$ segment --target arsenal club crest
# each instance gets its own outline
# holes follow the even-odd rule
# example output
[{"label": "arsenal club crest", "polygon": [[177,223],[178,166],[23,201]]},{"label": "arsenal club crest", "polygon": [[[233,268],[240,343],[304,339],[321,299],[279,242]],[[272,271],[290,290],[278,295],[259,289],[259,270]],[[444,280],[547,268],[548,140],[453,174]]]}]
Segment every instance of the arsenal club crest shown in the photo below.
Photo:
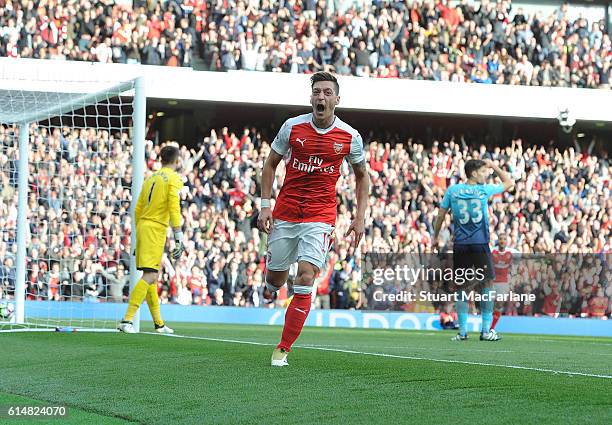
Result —
[{"label": "arsenal club crest", "polygon": [[343,143],[334,143],[333,147],[336,154],[340,154],[342,151],[343,147]]}]

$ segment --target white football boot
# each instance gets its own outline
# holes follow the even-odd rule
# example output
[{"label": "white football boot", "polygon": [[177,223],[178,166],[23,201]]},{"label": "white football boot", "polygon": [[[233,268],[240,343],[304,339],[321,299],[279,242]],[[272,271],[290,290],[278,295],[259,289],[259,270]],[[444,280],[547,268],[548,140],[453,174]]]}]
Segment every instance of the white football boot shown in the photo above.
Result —
[{"label": "white football boot", "polygon": [[486,333],[481,333],[480,338],[481,341],[498,341],[502,339],[500,335],[493,329]]},{"label": "white football boot", "polygon": [[288,352],[281,348],[276,348],[273,352],[271,360],[271,366],[279,367],[288,366],[287,358]]},{"label": "white football boot", "polygon": [[174,332],[175,331],[164,324],[165,325],[161,326],[155,325],[155,332],[165,334],[173,334]]},{"label": "white football boot", "polygon": [[468,339],[468,335],[463,335],[459,333],[452,338],[451,337],[451,341],[455,342],[460,341],[467,341]]},{"label": "white football boot", "polygon": [[127,333],[137,333],[132,323],[133,322],[126,321],[122,321],[119,325],[117,329],[122,332]]}]

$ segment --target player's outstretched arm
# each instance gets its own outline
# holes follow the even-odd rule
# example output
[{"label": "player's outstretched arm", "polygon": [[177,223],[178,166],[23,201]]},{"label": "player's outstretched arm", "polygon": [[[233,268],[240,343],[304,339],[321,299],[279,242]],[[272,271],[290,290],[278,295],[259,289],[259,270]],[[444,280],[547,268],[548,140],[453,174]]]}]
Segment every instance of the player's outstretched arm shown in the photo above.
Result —
[{"label": "player's outstretched arm", "polygon": [[263,167],[261,189],[261,210],[258,219],[258,228],[265,233],[269,233],[272,229],[273,220],[272,217],[272,212],[270,202],[276,169],[282,159],[281,155],[272,149]]},{"label": "player's outstretched arm", "polygon": [[499,167],[491,160],[488,159],[484,161],[488,166],[492,168],[497,175],[501,178],[503,186],[503,191],[507,191],[514,187],[515,183],[508,173],[503,170]]},{"label": "player's outstretched arm", "polygon": [[356,182],[357,213],[346,234],[347,235],[354,231],[355,235],[353,245],[357,248],[365,232],[365,216],[369,192],[369,186],[370,180],[365,159],[357,163],[352,164],[352,167],[355,174]]}]

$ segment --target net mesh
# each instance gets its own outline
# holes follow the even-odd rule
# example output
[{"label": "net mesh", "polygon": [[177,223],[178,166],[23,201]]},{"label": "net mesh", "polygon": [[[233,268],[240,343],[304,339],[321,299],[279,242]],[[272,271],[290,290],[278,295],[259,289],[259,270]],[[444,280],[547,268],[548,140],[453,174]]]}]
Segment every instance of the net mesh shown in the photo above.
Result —
[{"label": "net mesh", "polygon": [[[132,125],[133,97],[125,91],[119,94],[115,87],[94,95],[75,92],[0,90],[0,299],[0,328],[20,326],[52,327],[63,326],[110,329],[115,327],[122,314],[129,289],[129,273],[131,223],[130,214],[132,171]],[[16,325],[14,311],[16,282],[18,201],[19,121],[35,118],[28,126],[28,166],[25,307],[25,325]],[[123,85],[122,90],[132,87]]]}]

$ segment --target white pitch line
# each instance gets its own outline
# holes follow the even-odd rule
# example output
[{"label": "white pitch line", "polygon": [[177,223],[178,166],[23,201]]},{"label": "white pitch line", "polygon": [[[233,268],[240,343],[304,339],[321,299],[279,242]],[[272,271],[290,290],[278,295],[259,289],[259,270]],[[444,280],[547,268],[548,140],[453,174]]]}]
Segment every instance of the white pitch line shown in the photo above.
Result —
[{"label": "white pitch line", "polygon": [[[440,351],[467,352],[499,353],[511,353],[516,352],[511,350],[493,350],[471,349],[440,348],[436,346],[435,350]],[[418,347],[396,346],[384,346],[368,345],[364,345],[360,348],[367,348],[390,349],[401,349],[418,350],[423,351],[432,350],[432,347]],[[314,348],[318,347],[329,348],[333,348],[350,347],[349,345],[327,344],[300,344],[299,347],[306,348]]]},{"label": "white pitch line", "polygon": [[[301,346],[297,345],[296,347],[315,350],[372,356],[379,357],[415,360],[436,362],[445,363],[473,365],[535,371],[556,374],[560,374],[574,376],[581,376],[608,379],[612,379],[612,375],[604,375],[567,371],[556,370],[523,366],[486,363],[444,359],[436,359],[423,357],[399,355],[358,351],[343,349],[306,346]],[[211,341],[229,343],[264,346],[276,346],[276,344],[240,340],[216,338],[170,334],[162,334],[151,332],[140,332],[144,334],[180,338]]]},{"label": "white pitch line", "polygon": [[612,346],[612,343],[593,342],[589,341],[584,342],[580,341],[573,340],[567,339],[539,339],[539,341],[549,342],[562,343],[569,343],[582,344],[580,345],[586,344],[590,345],[607,346]]},{"label": "white pitch line", "polygon": [[16,329],[0,330],[0,333],[17,333],[40,332],[47,332],[70,333],[116,333],[120,332],[116,329],[97,329],[79,328],[73,327],[74,330],[70,331],[58,331],[54,328],[20,328]]},{"label": "white pitch line", "polygon": [[[466,349],[444,348],[436,347],[435,350],[440,351],[467,352],[498,353],[515,353],[518,351],[512,350],[496,350],[474,349]],[[361,348],[395,349],[404,349],[422,351],[432,350],[432,347],[419,347],[397,346],[362,345]],[[300,347],[329,347],[334,348],[351,347],[350,345],[328,344],[301,344]],[[593,352],[585,353],[574,352],[571,354],[575,354],[589,356],[612,356],[612,353],[591,353]],[[519,353],[530,354],[558,354],[558,352],[548,351],[522,351]]]}]

